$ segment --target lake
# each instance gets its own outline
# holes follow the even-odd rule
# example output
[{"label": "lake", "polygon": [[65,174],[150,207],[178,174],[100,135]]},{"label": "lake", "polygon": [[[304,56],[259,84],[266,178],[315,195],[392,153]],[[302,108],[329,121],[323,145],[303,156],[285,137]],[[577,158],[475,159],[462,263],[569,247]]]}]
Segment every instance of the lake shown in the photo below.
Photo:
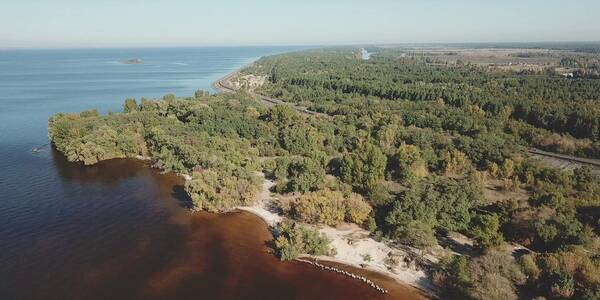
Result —
[{"label": "lake", "polygon": [[[280,262],[270,251],[268,244],[272,236],[260,219],[247,213],[217,215],[205,213],[191,214],[181,178],[152,169],[144,162],[132,160],[112,160],[89,167],[67,162],[62,155],[47,145],[47,119],[56,112],[74,112],[94,108],[103,113],[120,111],[124,98],[159,97],[167,93],[190,97],[196,89],[211,90],[211,82],[262,56],[301,49],[294,47],[247,47],[241,48],[92,49],[58,50],[13,50],[0,52],[0,299],[385,299],[413,299],[418,296],[414,291],[377,274],[370,274],[378,283],[391,291],[391,295],[383,296],[361,282],[320,270],[300,262]],[[144,64],[123,64],[127,59],[141,59]]]}]

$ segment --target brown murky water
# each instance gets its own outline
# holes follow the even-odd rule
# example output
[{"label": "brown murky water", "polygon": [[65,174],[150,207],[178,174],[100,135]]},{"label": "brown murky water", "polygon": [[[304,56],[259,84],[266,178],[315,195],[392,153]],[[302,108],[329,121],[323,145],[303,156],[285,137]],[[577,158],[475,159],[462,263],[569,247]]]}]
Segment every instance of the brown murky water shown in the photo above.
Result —
[{"label": "brown murky water", "polygon": [[259,218],[247,213],[235,213],[220,215],[204,213],[190,214],[186,207],[188,203],[182,191],[182,179],[171,175],[162,175],[139,161],[119,160],[105,162],[93,167],[83,167],[66,162],[60,154],[51,151],[53,165],[46,175],[28,186],[30,200],[34,204],[25,211],[4,211],[4,222],[0,226],[0,298],[5,299],[419,299],[423,296],[415,290],[399,284],[378,274],[348,268],[356,272],[361,272],[392,293],[385,296],[358,281],[334,273],[321,271],[309,265],[297,262],[280,262],[270,251],[268,244],[272,237],[265,225]]}]

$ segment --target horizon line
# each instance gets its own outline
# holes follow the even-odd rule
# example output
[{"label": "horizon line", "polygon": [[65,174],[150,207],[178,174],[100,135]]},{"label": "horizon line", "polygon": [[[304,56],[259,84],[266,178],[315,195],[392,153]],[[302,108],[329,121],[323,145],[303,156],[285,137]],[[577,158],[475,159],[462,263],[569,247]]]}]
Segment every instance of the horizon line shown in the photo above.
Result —
[{"label": "horizon line", "polygon": [[11,50],[75,50],[79,49],[83,50],[88,49],[151,49],[184,48],[252,48],[275,47],[321,47],[325,48],[336,47],[361,47],[368,46],[372,47],[389,46],[401,46],[414,45],[418,46],[435,45],[457,46],[462,45],[480,45],[484,44],[499,45],[507,45],[511,44],[515,45],[556,44],[575,44],[579,43],[584,44],[600,44],[600,40],[546,40],[544,41],[468,41],[446,42],[414,42],[374,43],[320,44],[241,44],[237,45],[227,44],[201,45],[105,45],[88,45],[66,46],[0,46],[0,51]]}]

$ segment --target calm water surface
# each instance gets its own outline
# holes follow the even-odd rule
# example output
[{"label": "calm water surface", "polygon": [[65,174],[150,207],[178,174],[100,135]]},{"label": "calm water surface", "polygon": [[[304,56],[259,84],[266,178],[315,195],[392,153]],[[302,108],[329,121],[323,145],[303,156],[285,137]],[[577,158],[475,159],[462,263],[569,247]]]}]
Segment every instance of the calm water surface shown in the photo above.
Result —
[{"label": "calm water surface", "polygon": [[[271,237],[264,224],[256,217],[243,213],[222,215],[190,214],[186,208],[188,202],[182,191],[182,180],[172,175],[162,175],[141,162],[129,160],[113,160],[89,167],[68,163],[61,154],[47,147],[38,154],[30,150],[47,143],[47,118],[58,111],[74,112],[95,107],[102,112],[120,111],[123,100],[128,97],[159,97],[166,93],[188,96],[198,89],[210,90],[210,84],[220,77],[261,56],[294,50],[298,48],[243,48],[55,50],[0,51],[0,299],[379,299],[383,297],[363,284],[332,273],[322,272],[301,263],[278,261],[269,251],[267,244]],[[414,292],[381,277],[378,282],[394,292],[393,299],[414,299]],[[141,65],[123,65],[121,60],[140,57],[145,63]]]}]

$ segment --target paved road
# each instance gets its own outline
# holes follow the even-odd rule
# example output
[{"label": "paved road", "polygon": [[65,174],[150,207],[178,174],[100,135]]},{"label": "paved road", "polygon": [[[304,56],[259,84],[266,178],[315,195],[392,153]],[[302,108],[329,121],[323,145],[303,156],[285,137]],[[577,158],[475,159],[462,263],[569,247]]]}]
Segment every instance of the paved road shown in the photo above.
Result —
[{"label": "paved road", "polygon": [[[298,106],[282,100],[269,97],[254,93],[251,93],[258,97],[262,101],[269,106],[274,105],[287,105],[293,108],[299,112],[305,114],[309,115],[322,116],[327,116],[324,114],[320,113],[306,109],[308,108]],[[239,71],[237,71],[215,82],[213,85],[215,88],[222,92],[235,92],[239,89],[229,84],[230,79],[237,75],[238,75]]]},{"label": "paved road", "polygon": [[596,159],[584,158],[561,154],[554,153],[545,151],[538,149],[532,148],[528,150],[529,154],[534,158],[538,158],[555,167],[562,169],[568,170],[572,170],[583,166],[587,166],[591,167],[593,174],[600,176],[600,160]]},{"label": "paved road", "polygon": [[587,158],[583,158],[567,155],[554,153],[541,150],[539,149],[531,148],[527,151],[532,154],[550,157],[558,159],[563,160],[571,161],[577,163],[590,165],[598,167],[600,167],[600,160]]}]

